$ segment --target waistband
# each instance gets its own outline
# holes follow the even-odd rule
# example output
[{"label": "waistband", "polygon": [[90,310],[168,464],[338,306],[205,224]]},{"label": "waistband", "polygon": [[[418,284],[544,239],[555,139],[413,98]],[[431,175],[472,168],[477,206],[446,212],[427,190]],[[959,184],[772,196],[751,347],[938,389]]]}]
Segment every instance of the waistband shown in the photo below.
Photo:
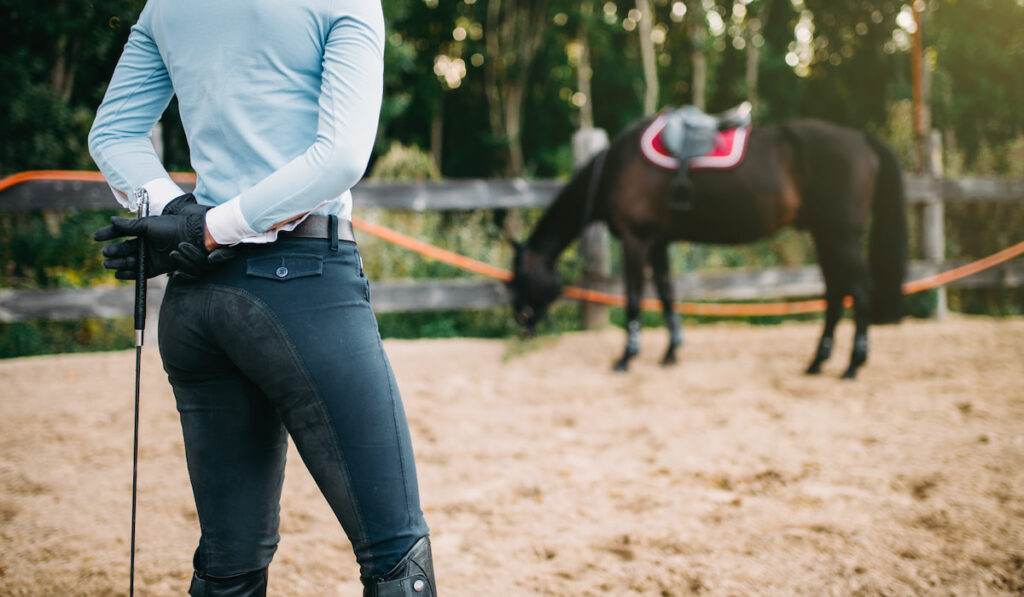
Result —
[{"label": "waistband", "polygon": [[[356,242],[353,226],[350,220],[335,216],[319,215],[314,214],[309,216],[298,225],[294,230],[279,232],[278,237],[291,237],[321,239],[330,239],[335,238],[340,241]],[[331,220],[336,222],[332,231]]]}]

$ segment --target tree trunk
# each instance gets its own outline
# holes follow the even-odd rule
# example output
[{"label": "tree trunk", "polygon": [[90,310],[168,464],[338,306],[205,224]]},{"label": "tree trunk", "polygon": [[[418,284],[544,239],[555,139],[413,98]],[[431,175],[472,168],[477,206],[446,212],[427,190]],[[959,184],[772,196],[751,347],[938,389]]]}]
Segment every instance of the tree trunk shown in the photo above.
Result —
[{"label": "tree trunk", "polygon": [[641,14],[638,31],[646,88],[644,103],[644,115],[652,114],[657,110],[659,94],[659,86],[654,51],[654,45],[651,35],[654,17],[654,13],[651,9],[649,0],[636,0],[636,5]]},{"label": "tree trunk", "polygon": [[509,159],[507,167],[507,174],[511,177],[517,177],[523,175],[525,168],[521,135],[521,116],[525,85],[519,83],[506,87],[505,115],[505,135],[508,141],[509,149]]},{"label": "tree trunk", "polygon": [[[53,19],[60,33],[56,35],[53,45],[54,49],[54,58],[50,73],[51,88],[65,101],[70,100],[73,88],[76,63],[76,59],[80,46],[80,36],[67,33],[67,0],[59,0],[53,8]],[[87,15],[91,14],[91,9],[86,8]],[[83,18],[77,16],[73,18]]]},{"label": "tree trunk", "polygon": [[502,130],[502,106],[498,70],[501,66],[499,31],[501,6],[501,0],[489,0],[487,8],[487,34],[485,40],[485,45],[487,53],[487,62],[484,70],[486,93],[488,100],[488,115],[492,132],[496,135]]},{"label": "tree trunk", "polygon": [[440,173],[441,169],[443,139],[443,114],[444,108],[443,104],[444,94],[439,97],[433,112],[431,121],[430,150],[431,156],[435,166]]},{"label": "tree trunk", "polygon": [[580,51],[579,62],[577,71],[579,92],[584,96],[585,102],[580,108],[580,128],[585,130],[594,128],[593,111],[593,102],[591,82],[593,75],[590,63],[589,28],[589,20],[591,16],[593,5],[591,1],[586,0],[581,7],[582,24],[579,34]]},{"label": "tree trunk", "polygon": [[500,0],[490,0],[487,10],[487,29],[485,42],[488,54],[487,66],[485,70],[489,115],[492,132],[507,143],[508,150],[507,177],[522,176],[525,166],[521,142],[522,112],[526,87],[529,81],[529,72],[536,55],[544,29],[543,19],[545,4],[532,2],[520,3],[515,0],[506,0],[504,6]]},{"label": "tree trunk", "polygon": [[759,37],[761,29],[761,19],[758,17],[748,17],[745,36],[746,38],[746,69],[745,76],[747,100],[751,103],[752,110],[757,108],[757,104],[759,69],[759,49],[758,44],[754,42]]},{"label": "tree trunk", "polygon": [[690,0],[687,2],[688,8],[688,17],[690,38],[693,49],[691,58],[692,62],[691,104],[702,110],[706,110],[706,79],[707,75],[706,56],[707,27],[705,13],[701,0]]}]

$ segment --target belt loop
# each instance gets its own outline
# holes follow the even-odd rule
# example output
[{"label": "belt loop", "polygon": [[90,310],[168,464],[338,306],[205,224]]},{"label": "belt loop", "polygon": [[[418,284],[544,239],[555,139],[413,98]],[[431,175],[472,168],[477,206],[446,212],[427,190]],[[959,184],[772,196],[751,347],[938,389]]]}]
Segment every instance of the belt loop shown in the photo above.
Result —
[{"label": "belt loop", "polygon": [[335,215],[330,215],[328,221],[330,245],[330,250],[336,252],[337,252],[339,248],[338,227],[338,217]]}]

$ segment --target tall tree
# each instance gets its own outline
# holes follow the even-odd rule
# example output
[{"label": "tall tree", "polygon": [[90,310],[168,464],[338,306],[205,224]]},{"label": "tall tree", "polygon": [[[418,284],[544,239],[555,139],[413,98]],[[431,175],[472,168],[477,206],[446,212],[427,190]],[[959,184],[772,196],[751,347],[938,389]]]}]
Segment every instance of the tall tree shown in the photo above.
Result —
[{"label": "tall tree", "polygon": [[795,44],[794,29],[798,19],[798,14],[790,0],[759,0],[758,12],[761,16],[760,32],[764,43],[759,49],[758,70],[758,106],[757,115],[759,120],[778,121],[791,119],[802,115],[800,107],[806,91],[805,82],[797,76],[793,67],[786,63],[786,56],[792,44]]},{"label": "tall tree", "polygon": [[813,15],[813,60],[809,66],[807,85],[808,92],[802,107],[804,115],[821,117],[860,128],[881,126],[886,120],[888,107],[894,97],[901,96],[906,92],[910,71],[907,57],[893,42],[894,31],[903,31],[896,22],[904,4],[901,0],[876,0],[860,3],[840,3],[829,0],[805,0],[806,7]]},{"label": "tall tree", "polygon": [[762,25],[767,9],[767,2],[763,0],[755,0],[747,5],[746,11],[743,23],[743,36],[746,55],[745,83],[747,100],[755,111],[758,107],[758,91],[760,70],[761,48],[765,42],[762,32]]},{"label": "tall tree", "polygon": [[931,2],[933,8],[925,31],[926,43],[932,47],[928,54],[935,61],[936,69],[932,87],[933,124],[941,129],[954,133],[958,144],[966,151],[968,160],[972,161],[984,144],[1000,144],[1024,134],[1024,78],[1020,77],[1024,69],[1024,4],[1017,0],[995,0],[973,1],[940,0]]},{"label": "tall tree", "polygon": [[706,14],[702,0],[688,0],[686,4],[688,8],[686,17],[688,25],[687,29],[692,45],[691,56],[692,72],[691,95],[691,103],[702,110],[706,108],[707,90],[707,57],[706,53],[708,40]]},{"label": "tall tree", "polygon": [[127,36],[130,25],[134,24],[144,0],[95,0],[90,2],[63,0],[44,6],[30,0],[0,0],[0,14],[4,14],[5,34],[0,41],[0,111],[4,116],[0,121],[0,174],[35,168],[93,168],[86,146],[86,136],[94,114]]},{"label": "tall tree", "polygon": [[643,109],[645,114],[652,114],[657,110],[659,99],[659,85],[652,31],[655,14],[651,7],[649,0],[636,0],[636,7],[639,14],[637,29],[644,73],[645,91]]},{"label": "tall tree", "polygon": [[485,72],[489,114],[492,130],[504,138],[508,148],[508,160],[506,170],[507,176],[522,176],[525,164],[522,146],[523,103],[531,71],[544,31],[547,3],[543,0],[488,0],[485,34],[487,54]]},{"label": "tall tree", "polygon": [[590,57],[591,52],[589,39],[590,23],[593,13],[593,0],[584,0],[580,4],[580,25],[578,33],[578,42],[579,52],[577,68],[577,86],[584,99],[583,103],[580,107],[580,129],[594,129],[592,78],[593,74]]}]

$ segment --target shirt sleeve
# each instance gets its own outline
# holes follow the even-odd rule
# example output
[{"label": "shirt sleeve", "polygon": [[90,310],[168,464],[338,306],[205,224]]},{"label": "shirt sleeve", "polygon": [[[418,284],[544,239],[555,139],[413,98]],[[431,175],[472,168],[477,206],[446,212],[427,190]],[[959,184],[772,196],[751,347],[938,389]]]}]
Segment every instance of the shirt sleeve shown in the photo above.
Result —
[{"label": "shirt sleeve", "polygon": [[151,130],[166,108],[174,92],[166,68],[155,43],[142,24],[148,13],[144,9],[139,21],[132,29],[88,136],[90,153],[107,180],[116,198],[122,205],[134,209],[132,198],[137,190],[144,189],[149,193],[151,214],[159,214],[166,203],[184,192],[170,178],[156,153],[150,138]]},{"label": "shirt sleeve", "polygon": [[220,244],[233,244],[255,233],[261,233],[284,221],[309,212],[325,202],[340,195],[355,185],[364,173],[375,139],[381,103],[383,83],[383,42],[384,26],[380,3],[358,0],[340,3],[346,6],[344,13],[334,17],[327,34],[322,63],[322,77],[316,138],[306,151],[237,196],[211,210],[207,216],[207,226],[212,237]]}]

